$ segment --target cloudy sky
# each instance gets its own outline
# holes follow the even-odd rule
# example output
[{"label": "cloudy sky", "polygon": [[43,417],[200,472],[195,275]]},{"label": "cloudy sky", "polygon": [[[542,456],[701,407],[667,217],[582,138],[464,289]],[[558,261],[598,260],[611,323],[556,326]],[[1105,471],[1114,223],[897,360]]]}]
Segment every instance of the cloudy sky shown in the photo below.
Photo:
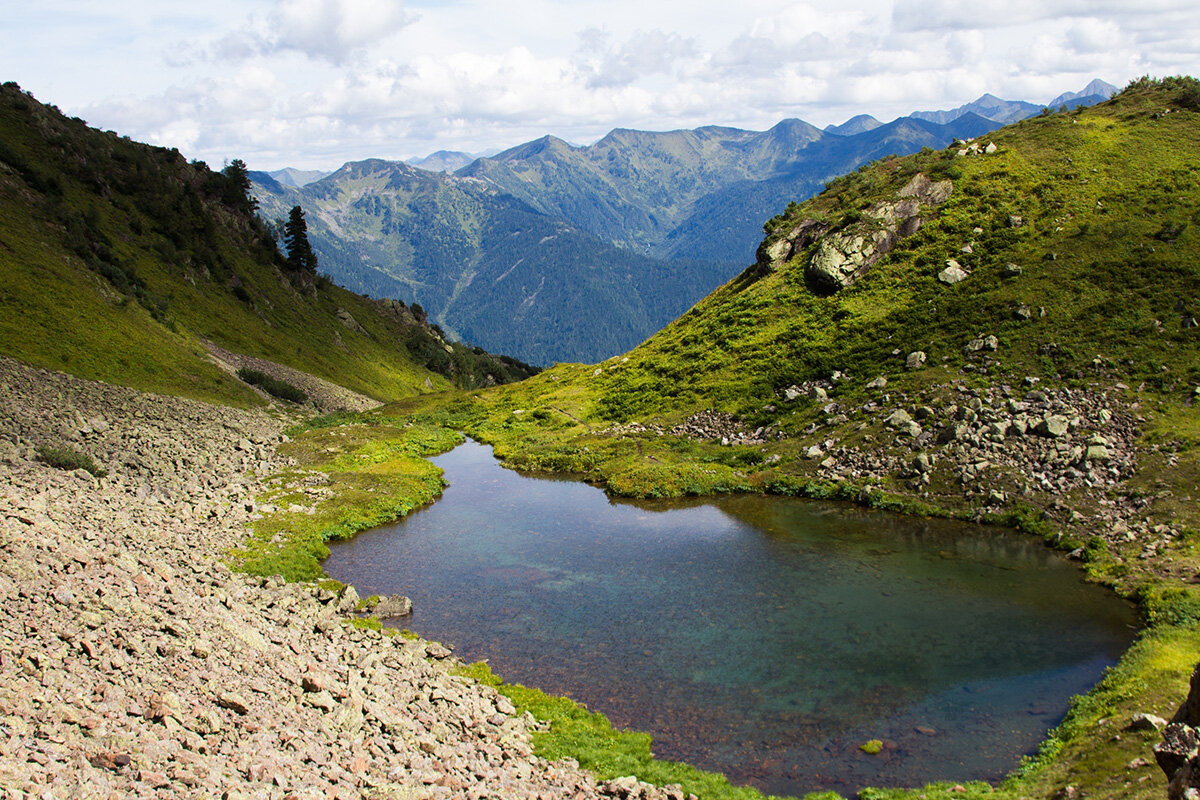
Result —
[{"label": "cloudy sky", "polygon": [[365,157],[411,158],[442,149],[475,152],[506,147],[549,133],[576,143],[590,143],[615,126],[660,130],[714,124],[763,129],[788,116],[823,126],[866,112],[886,121],[915,110],[950,109],[984,93],[1041,103],[1098,77],[1121,87],[1134,77],[1200,73],[1200,14],[1194,0],[1008,0],[1002,3],[971,3],[960,0],[849,0],[804,3],[782,0],[188,0],[40,0],[7,4],[0,25],[0,75],[89,123],[207,160],[213,167],[240,156],[254,169],[329,168]]}]

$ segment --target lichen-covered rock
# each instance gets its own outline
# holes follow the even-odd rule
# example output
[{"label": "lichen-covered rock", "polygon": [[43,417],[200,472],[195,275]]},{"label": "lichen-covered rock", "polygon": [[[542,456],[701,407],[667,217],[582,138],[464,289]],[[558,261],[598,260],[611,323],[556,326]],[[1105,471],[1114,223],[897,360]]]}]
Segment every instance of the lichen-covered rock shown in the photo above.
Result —
[{"label": "lichen-covered rock", "polygon": [[808,279],[822,288],[834,291],[848,286],[864,273],[866,269],[895,246],[895,233],[885,229],[867,233],[852,232],[831,234],[822,240],[806,268],[805,274]]},{"label": "lichen-covered rock", "polygon": [[760,245],[752,274],[761,277],[778,269],[814,243],[819,245],[805,266],[805,278],[819,291],[835,292],[854,282],[874,263],[893,249],[897,241],[916,232],[922,226],[922,214],[945,201],[953,189],[951,181],[932,182],[922,174],[917,174],[899,191],[896,198],[875,203],[865,213],[866,219],[850,224],[840,231],[832,232],[830,223],[813,219],[805,219],[782,235],[775,233]]}]

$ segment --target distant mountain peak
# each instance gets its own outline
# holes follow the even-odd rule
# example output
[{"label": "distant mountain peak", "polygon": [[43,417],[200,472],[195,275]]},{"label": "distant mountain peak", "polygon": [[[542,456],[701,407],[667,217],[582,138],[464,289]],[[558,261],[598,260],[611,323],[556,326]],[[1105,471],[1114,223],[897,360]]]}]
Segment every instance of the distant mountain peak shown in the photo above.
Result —
[{"label": "distant mountain peak", "polygon": [[427,171],[451,173],[472,163],[479,156],[460,151],[439,150],[424,157],[411,159],[406,162],[410,165]]},{"label": "distant mountain peak", "polygon": [[303,170],[289,167],[264,173],[282,185],[299,188],[332,174],[327,171],[311,170]]},{"label": "distant mountain peak", "polygon": [[948,124],[967,113],[973,113],[996,122],[1007,124],[1033,115],[1041,111],[1043,106],[1023,101],[1011,101],[1002,99],[990,93],[986,93],[972,102],[947,111],[919,111],[911,113],[911,117],[941,124]]},{"label": "distant mountain peak", "polygon": [[869,114],[859,114],[839,125],[829,124],[824,130],[828,133],[844,136],[853,135],[880,128],[884,124],[876,118]]},{"label": "distant mountain peak", "polygon": [[1088,83],[1080,92],[1066,92],[1053,99],[1046,106],[1055,110],[1062,107],[1074,108],[1079,105],[1092,103],[1110,99],[1119,90],[1115,86],[1097,78]]}]

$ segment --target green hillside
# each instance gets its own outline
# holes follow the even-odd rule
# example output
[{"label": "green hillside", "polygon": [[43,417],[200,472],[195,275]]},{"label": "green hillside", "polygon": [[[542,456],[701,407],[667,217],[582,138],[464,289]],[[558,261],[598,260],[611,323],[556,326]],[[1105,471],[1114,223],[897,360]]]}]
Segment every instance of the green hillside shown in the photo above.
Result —
[{"label": "green hillside", "polygon": [[[417,399],[391,407],[391,414],[451,424],[495,445],[496,453],[517,469],[573,472],[621,496],[666,497],[745,491],[843,499],[882,509],[1016,526],[1072,554],[1092,576],[1138,602],[1147,627],[1131,650],[1094,691],[1079,700],[1036,758],[1024,763],[1002,786],[928,787],[919,797],[1158,797],[1162,780],[1147,760],[1158,732],[1125,729],[1139,711],[1169,718],[1183,696],[1200,648],[1200,503],[1200,326],[1200,82],[1189,78],[1139,81],[1098,107],[1035,117],[951,148],[878,161],[830,183],[822,194],[768,221],[757,263],[637,349],[594,366],[560,365],[522,383],[431,405]],[[867,790],[865,798],[917,797],[917,793]]]},{"label": "green hillside", "polygon": [[401,303],[373,301],[346,291],[317,276],[289,272],[266,225],[257,217],[235,168],[215,173],[199,162],[188,163],[177,151],[146,146],[67,117],[8,83],[0,89],[0,352],[40,366],[143,389],[242,404],[257,397],[249,388],[217,367],[207,356],[201,339],[242,355],[268,359],[321,377],[383,401],[456,385],[481,386],[531,374],[522,364],[449,342]]}]

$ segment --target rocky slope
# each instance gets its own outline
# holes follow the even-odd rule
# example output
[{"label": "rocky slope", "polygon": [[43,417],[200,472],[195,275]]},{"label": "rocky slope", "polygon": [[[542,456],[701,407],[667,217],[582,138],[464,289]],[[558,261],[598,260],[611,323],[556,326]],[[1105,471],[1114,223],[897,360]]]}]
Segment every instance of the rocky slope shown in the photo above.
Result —
[{"label": "rocky slope", "polygon": [[[6,612],[0,619],[0,795],[13,798],[128,797],[320,798],[389,797],[679,797],[683,794],[617,779],[600,785],[570,762],[549,763],[533,756],[528,739],[533,719],[517,717],[507,698],[453,673],[454,660],[443,646],[353,626],[357,595],[233,574],[220,562],[224,551],[243,542],[258,479],[283,466],[272,450],[289,419],[261,411],[241,411],[90,382],[0,358],[0,595]],[[68,446],[93,456],[108,475],[55,469],[37,460],[38,445]]]}]

